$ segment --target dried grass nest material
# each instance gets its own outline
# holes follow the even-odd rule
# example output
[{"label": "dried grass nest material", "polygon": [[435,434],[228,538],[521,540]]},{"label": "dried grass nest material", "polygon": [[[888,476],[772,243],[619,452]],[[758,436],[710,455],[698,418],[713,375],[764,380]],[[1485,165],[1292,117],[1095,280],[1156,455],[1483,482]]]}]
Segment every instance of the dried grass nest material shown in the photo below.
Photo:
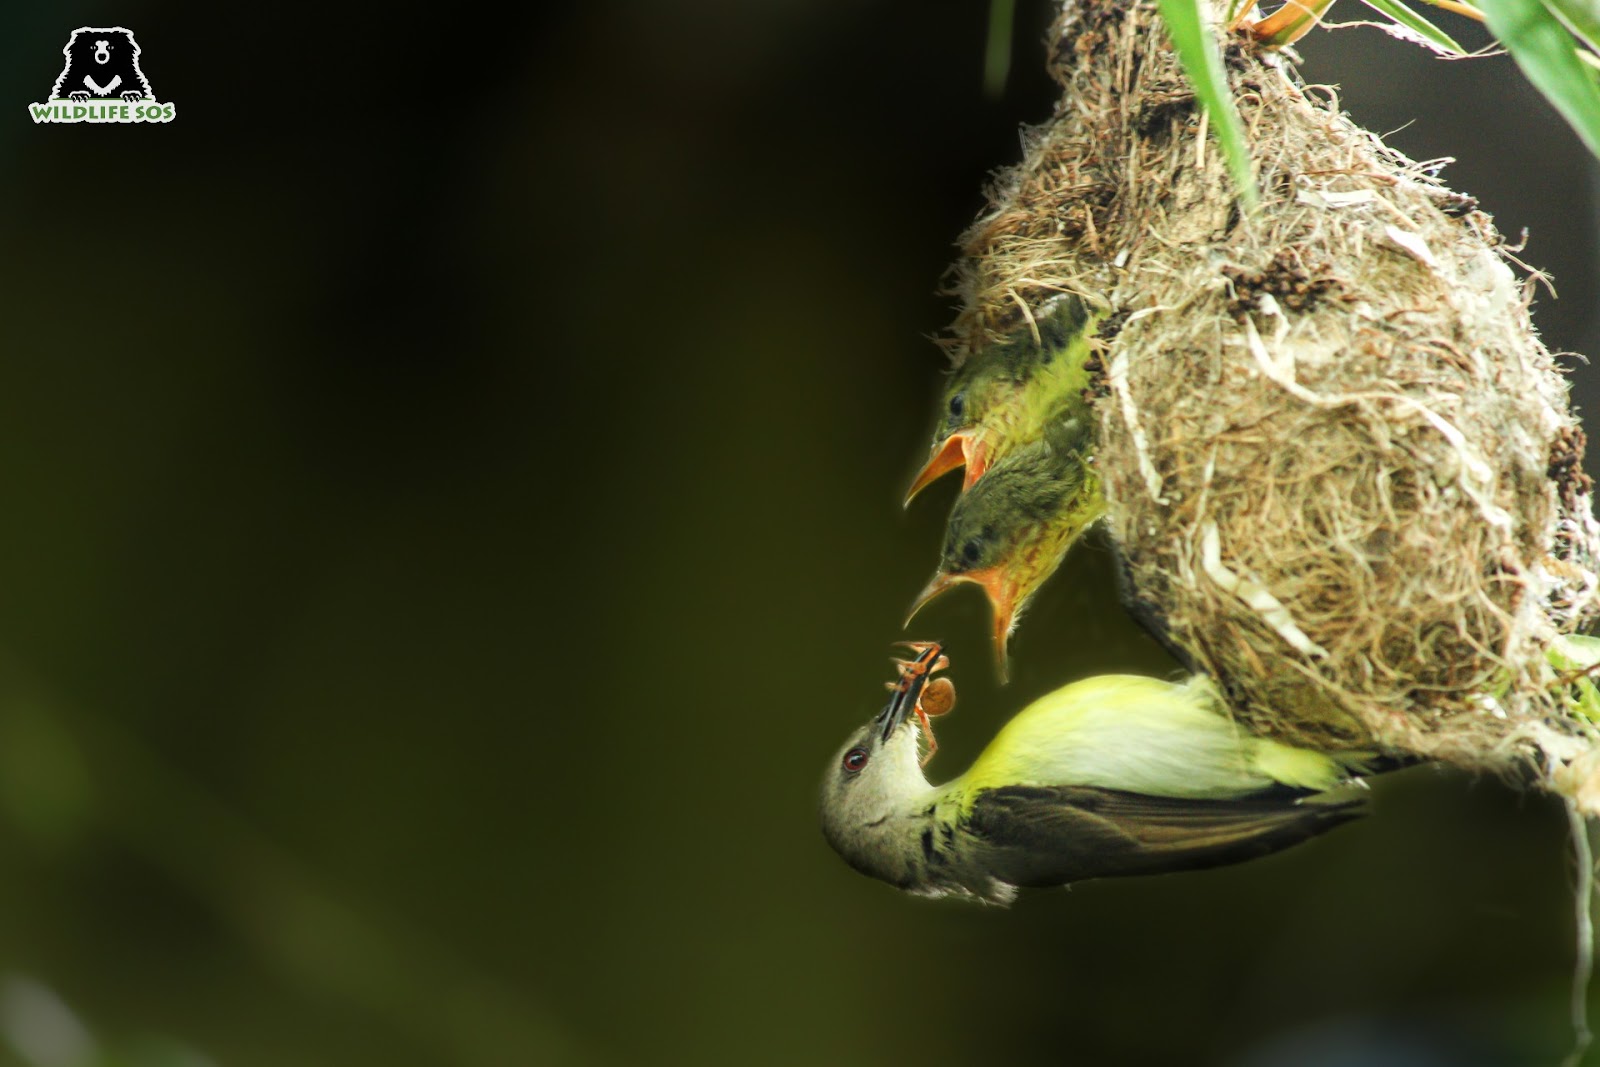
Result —
[{"label": "dried grass nest material", "polygon": [[1252,728],[1292,743],[1413,754],[1475,768],[1521,771],[1569,795],[1594,793],[1597,733],[1583,711],[1560,640],[1600,614],[1590,482],[1579,466],[1583,443],[1561,372],[1529,323],[1532,277],[1519,282],[1502,238],[1475,204],[1343,117],[1331,88],[1302,86],[1284,62],[1231,44],[1225,58],[1264,201],[1259,213],[1244,213],[1151,6],[1118,0],[1070,0],[1052,32],[1051,68],[1064,90],[1055,119],[1031,133],[1024,162],[999,177],[988,211],[965,236],[956,275],[963,305],[948,342],[958,363],[1058,291],[1073,291],[1108,309],[1096,406],[1101,433],[1098,455],[1113,536],[1128,559],[1139,595],[1164,611],[1175,639],[1222,685],[1237,716]]}]

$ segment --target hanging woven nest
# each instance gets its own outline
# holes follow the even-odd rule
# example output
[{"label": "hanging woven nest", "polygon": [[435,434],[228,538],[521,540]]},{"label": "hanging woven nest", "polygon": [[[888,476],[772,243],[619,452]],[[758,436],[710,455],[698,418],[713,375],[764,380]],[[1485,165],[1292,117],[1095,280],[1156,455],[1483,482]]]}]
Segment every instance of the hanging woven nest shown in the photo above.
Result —
[{"label": "hanging woven nest", "polygon": [[1032,133],[1023,162],[999,178],[988,211],[965,236],[957,275],[963,307],[950,332],[956,360],[1004,335],[1053,294],[1073,291],[1103,308],[1098,463],[1108,499],[1110,532],[1129,562],[1138,594],[1164,614],[1173,638],[1218,682],[1248,727],[1295,744],[1417,755],[1479,769],[1518,771],[1587,805],[1595,736],[1573,668],[1589,663],[1566,636],[1600,613],[1590,483],[1579,466],[1583,443],[1561,372],[1528,320],[1533,277],[1520,282],[1503,239],[1474,203],[1342,116],[1332,89],[1302,85],[1282,58],[1233,42],[1224,53],[1263,200],[1259,212],[1244,211],[1152,6],[1119,0],[1072,0],[1051,32],[1051,70],[1064,89],[1055,119]]}]

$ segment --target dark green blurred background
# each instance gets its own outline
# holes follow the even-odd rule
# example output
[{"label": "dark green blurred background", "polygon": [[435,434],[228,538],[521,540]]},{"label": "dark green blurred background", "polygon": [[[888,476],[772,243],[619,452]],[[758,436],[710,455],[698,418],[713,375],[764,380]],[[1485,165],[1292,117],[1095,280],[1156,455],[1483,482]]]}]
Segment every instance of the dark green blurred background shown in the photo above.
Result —
[{"label": "dark green blurred background", "polygon": [[[985,4],[661,0],[499,10],[482,5],[15,4],[0,20],[0,309],[0,1061],[37,1067],[235,1065],[1215,1063],[1248,1066],[1550,1063],[1565,1047],[1572,905],[1560,807],[1422,769],[1378,787],[1380,815],[1293,852],[1235,869],[1026,895],[1012,911],[913,900],[855,875],[830,854],[815,828],[814,784],[845,733],[879,707],[902,611],[932,570],[951,484],[903,515],[897,498],[921,456],[941,359],[927,339],[950,315],[934,288],[990,169],[1018,157],[1017,126],[1047,116],[1054,92],[1039,70],[1046,4],[1019,6],[1013,76],[1000,99],[982,93]],[[1551,348],[1596,350],[1594,173],[1572,137],[1503,59],[1446,64],[1369,29],[1306,39],[1307,75],[1342,82],[1346,107],[1416,157],[1460,156],[1446,176],[1481,199],[1562,291],[1536,313]],[[1103,542],[1081,549],[1042,595],[1016,640],[1015,683],[995,688],[978,593],[954,595],[920,618],[915,634],[950,641],[963,697],[932,770],[952,775],[1027,698],[1097,670],[1173,668],[1120,614]],[[178,108],[166,127],[34,127],[25,108],[48,93],[73,27],[117,24],[135,31],[155,94]],[[1593,408],[1595,373],[1582,369],[1577,400]]]}]

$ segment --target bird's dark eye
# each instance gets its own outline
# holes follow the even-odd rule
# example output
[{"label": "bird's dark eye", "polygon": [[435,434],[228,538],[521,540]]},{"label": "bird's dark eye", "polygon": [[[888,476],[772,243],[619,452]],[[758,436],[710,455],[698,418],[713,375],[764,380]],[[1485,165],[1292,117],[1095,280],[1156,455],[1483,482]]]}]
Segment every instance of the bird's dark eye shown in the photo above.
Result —
[{"label": "bird's dark eye", "polygon": [[981,557],[983,545],[979,538],[972,538],[967,541],[962,548],[962,556],[964,561],[969,564],[976,564]]},{"label": "bird's dark eye", "polygon": [[845,771],[852,773],[859,773],[867,764],[869,760],[869,754],[865,748],[857,747],[848,751],[843,758],[842,765]]},{"label": "bird's dark eye", "polygon": [[963,393],[957,393],[950,398],[949,403],[949,412],[952,418],[959,418],[964,414],[965,402]]}]

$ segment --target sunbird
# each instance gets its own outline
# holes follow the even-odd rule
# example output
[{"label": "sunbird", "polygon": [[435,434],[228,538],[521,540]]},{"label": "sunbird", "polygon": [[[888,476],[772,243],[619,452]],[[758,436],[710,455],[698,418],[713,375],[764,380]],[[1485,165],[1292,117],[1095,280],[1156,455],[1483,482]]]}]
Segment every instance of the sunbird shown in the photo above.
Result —
[{"label": "sunbird", "polygon": [[1107,675],[1070,684],[1030,704],[1006,725],[964,774],[940,786],[929,785],[919,763],[915,713],[931,671],[905,673],[884,709],[849,738],[826,772],[821,795],[821,826],[828,843],[854,869],[916,895],[1009,904],[1018,888],[1059,886],[1095,878],[1163,873],[1236,863],[1287,848],[1364,814],[1364,799],[1329,795],[1338,786],[1360,786],[1361,755],[1327,755],[1252,736],[1228,718],[1209,682],[1198,676],[1183,685],[1140,676]]},{"label": "sunbird", "polygon": [[973,583],[984,589],[992,607],[994,649],[1001,678],[1007,677],[1007,641],[1029,599],[1056,568],[1080,535],[1105,513],[1105,505],[1098,476],[1092,464],[1092,431],[1089,411],[1070,407],[1049,424],[1040,439],[1005,456],[956,501],[948,521],[939,568],[913,604],[907,624],[928,601],[956,584]]},{"label": "sunbird", "polygon": [[1002,341],[973,353],[949,378],[941,400],[941,420],[935,432],[929,458],[912,483],[905,500],[907,504],[926,486],[950,470],[965,466],[964,490],[972,487],[992,465],[1014,449],[1040,437],[1048,420],[1069,400],[1087,408],[1081,397],[1089,382],[1090,334],[1099,317],[1077,295],[1065,294],[1051,299]]}]

